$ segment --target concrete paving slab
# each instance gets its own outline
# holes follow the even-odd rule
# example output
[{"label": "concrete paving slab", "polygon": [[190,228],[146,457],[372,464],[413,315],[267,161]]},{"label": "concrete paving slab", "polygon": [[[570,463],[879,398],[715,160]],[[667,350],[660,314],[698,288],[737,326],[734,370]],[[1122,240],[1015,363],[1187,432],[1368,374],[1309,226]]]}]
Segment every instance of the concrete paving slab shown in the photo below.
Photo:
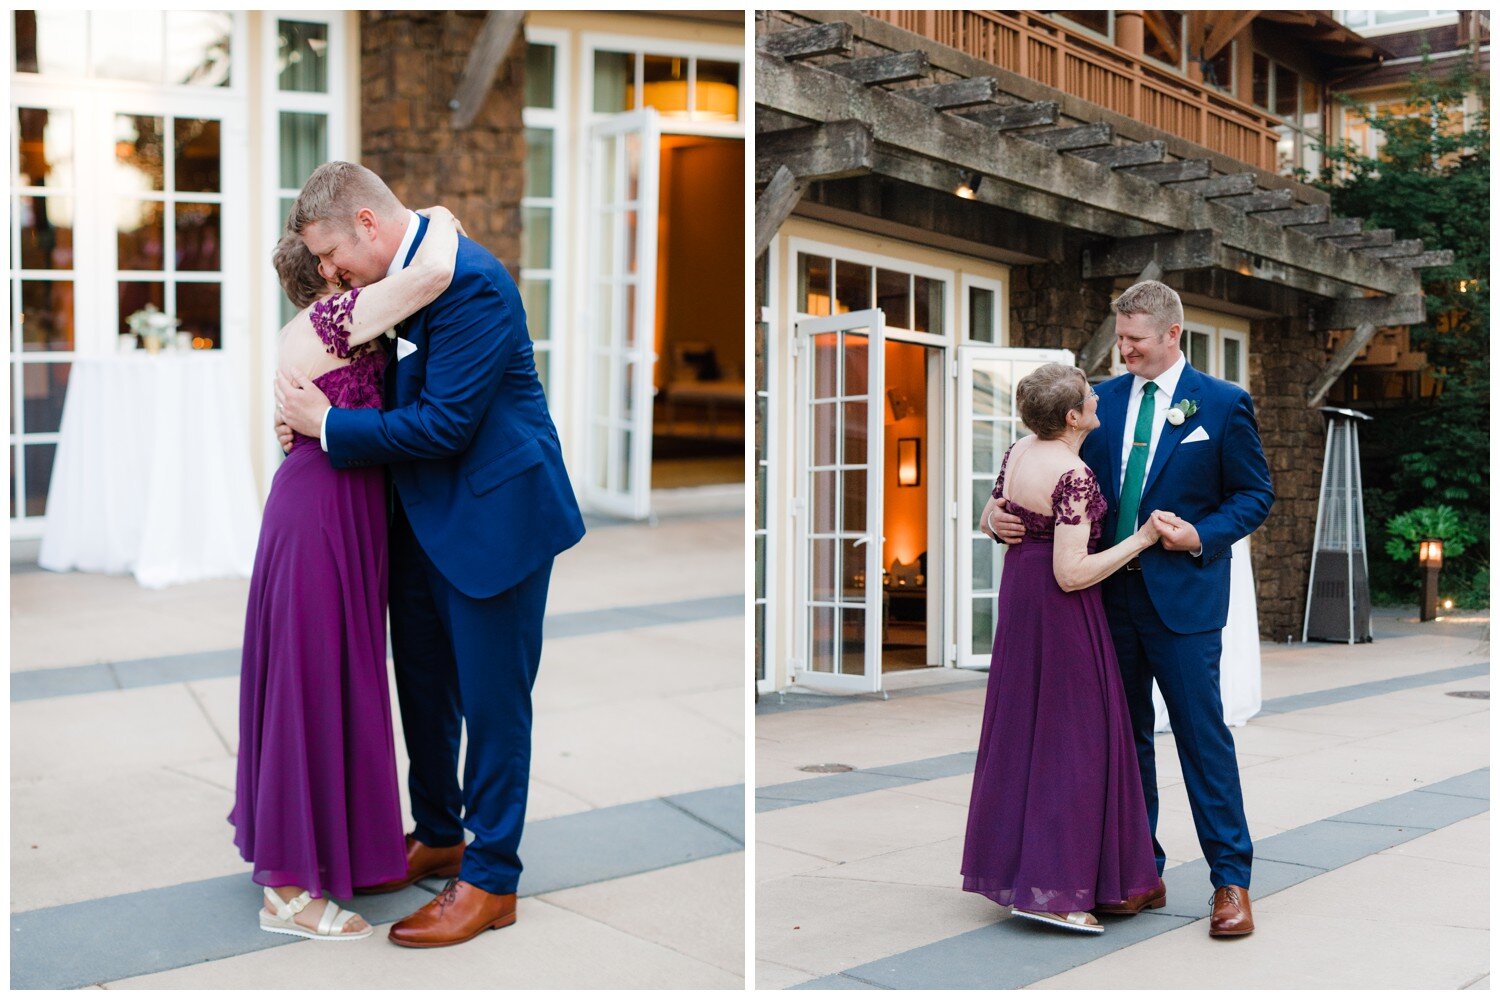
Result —
[{"label": "concrete paving slab", "polygon": [[1427,859],[1470,866],[1487,874],[1490,860],[1490,832],[1489,813],[1487,812],[1386,849],[1385,854]]},{"label": "concrete paving slab", "polygon": [[743,978],[538,899],[521,900],[516,924],[497,933],[487,933],[460,947],[426,950],[394,948],[379,931],[364,941],[333,945],[303,940],[286,947],[107,984],[113,989],[158,988],[265,989],[268,983],[297,983],[299,988],[515,989],[630,989],[675,988],[740,989]]},{"label": "concrete paving slab", "polygon": [[793,849],[815,850],[819,855],[846,862],[944,840],[965,828],[968,810],[958,806],[902,795],[899,790],[884,790],[850,798],[810,804],[756,815],[756,840]]},{"label": "concrete paving slab", "polygon": [[715,967],[734,976],[743,977],[745,968],[745,867],[743,854],[732,854],[541,896],[544,901]]},{"label": "concrete paving slab", "polygon": [[666,796],[664,801],[710,827],[725,834],[743,845],[745,841],[745,785],[739,784],[718,788],[700,790],[683,794]]},{"label": "concrete paving slab", "polygon": [[869,883],[888,883],[925,886],[962,892],[962,860],[964,837],[961,829],[953,836],[941,841],[887,853],[874,857],[827,867],[809,874],[818,877],[856,880]]},{"label": "concrete paving slab", "polygon": [[810,972],[763,959],[758,959],[754,965],[754,976],[753,985],[756,990],[784,989],[806,981]]},{"label": "concrete paving slab", "polygon": [[95,694],[25,703],[24,710],[11,711],[12,781],[33,781],[45,778],[86,777],[206,760],[228,755],[228,750],[188,690],[181,685]]},{"label": "concrete paving slab", "polygon": [[[1288,891],[1266,898],[1256,912],[1274,918],[1289,914],[1337,919],[1351,914],[1350,899],[1388,899],[1398,912],[1390,917],[1394,922],[1432,927],[1487,929],[1489,925],[1489,880],[1487,875],[1477,875],[1472,867],[1422,858],[1380,853],[1319,876],[1316,891]],[[1371,909],[1355,908],[1357,917],[1376,918]]]},{"label": "concrete paving slab", "polygon": [[778,846],[758,841],[755,850],[755,878],[757,883],[820,870],[838,863],[806,852]]}]

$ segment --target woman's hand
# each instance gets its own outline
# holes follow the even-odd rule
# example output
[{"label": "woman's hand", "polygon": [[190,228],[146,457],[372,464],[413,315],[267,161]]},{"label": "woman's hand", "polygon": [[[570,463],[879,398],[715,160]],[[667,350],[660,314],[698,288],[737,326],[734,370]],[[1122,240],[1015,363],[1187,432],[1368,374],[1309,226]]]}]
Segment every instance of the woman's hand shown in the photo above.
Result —
[{"label": "woman's hand", "polygon": [[417,214],[435,221],[440,220],[451,223],[458,234],[467,237],[467,233],[460,221],[456,219],[446,207],[440,205],[418,210]]},{"label": "woman's hand", "polygon": [[1146,549],[1161,541],[1164,518],[1171,517],[1170,513],[1157,510],[1152,512],[1151,516],[1142,525],[1136,534],[1144,542]]}]

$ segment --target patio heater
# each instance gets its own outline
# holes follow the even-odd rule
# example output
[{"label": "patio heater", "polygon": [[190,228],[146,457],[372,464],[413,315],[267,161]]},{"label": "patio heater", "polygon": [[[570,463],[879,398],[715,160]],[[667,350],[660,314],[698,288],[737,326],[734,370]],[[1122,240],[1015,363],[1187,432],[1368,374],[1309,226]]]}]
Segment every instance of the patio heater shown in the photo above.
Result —
[{"label": "patio heater", "polygon": [[1319,410],[1328,415],[1327,437],[1302,640],[1305,644],[1309,639],[1353,644],[1371,641],[1370,619],[1371,607],[1356,421],[1373,419],[1367,415],[1350,409],[1323,407]]}]

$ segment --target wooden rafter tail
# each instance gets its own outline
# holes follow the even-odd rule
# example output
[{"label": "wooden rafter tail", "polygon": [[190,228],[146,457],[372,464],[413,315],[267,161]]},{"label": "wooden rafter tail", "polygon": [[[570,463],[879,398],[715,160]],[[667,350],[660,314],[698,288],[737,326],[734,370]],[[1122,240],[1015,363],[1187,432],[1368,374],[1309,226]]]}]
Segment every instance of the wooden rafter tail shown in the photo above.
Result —
[{"label": "wooden rafter tail", "polygon": [[998,80],[993,77],[976,77],[937,85],[911,88],[895,91],[899,95],[938,110],[955,110],[986,106],[996,104],[1002,96]]},{"label": "wooden rafter tail", "polygon": [[1347,219],[1337,218],[1323,224],[1296,227],[1298,231],[1319,240],[1357,234],[1363,230],[1363,220],[1358,218]]},{"label": "wooden rafter tail", "polygon": [[1218,176],[1200,180],[1192,180],[1172,185],[1174,189],[1187,191],[1207,199],[1253,193],[1256,189],[1256,175],[1249,173],[1237,173]]},{"label": "wooden rafter tail", "polygon": [[1173,184],[1181,182],[1209,178],[1212,173],[1210,161],[1206,159],[1189,159],[1169,162],[1117,167],[1121,173],[1141,177],[1159,184]]},{"label": "wooden rafter tail", "polygon": [[1059,116],[1060,106],[1058,102],[1043,101],[960,113],[956,116],[1002,131],[1054,124]]},{"label": "wooden rafter tail", "polygon": [[477,116],[489,94],[504,58],[521,28],[526,10],[493,10],[488,13],[483,26],[470,51],[454,97],[449,103],[452,109],[451,128],[466,129]]},{"label": "wooden rafter tail", "polygon": [[1283,227],[1313,225],[1326,223],[1330,216],[1329,206],[1321,204],[1313,204],[1288,209],[1271,211],[1258,214],[1258,219]]},{"label": "wooden rafter tail", "polygon": [[1435,250],[1408,257],[1386,258],[1383,262],[1397,267],[1414,269],[1451,266],[1456,259],[1453,250]]},{"label": "wooden rafter tail", "polygon": [[1388,246],[1394,243],[1394,230],[1388,229],[1381,229],[1367,231],[1356,235],[1330,238],[1328,242],[1333,245],[1348,249]]},{"label": "wooden rafter tail", "polygon": [[1418,239],[1396,241],[1384,246],[1358,248],[1358,252],[1365,257],[1375,259],[1395,257],[1408,257],[1421,254],[1424,249],[1423,241]]},{"label": "wooden rafter tail", "polygon": [[1113,168],[1160,163],[1165,157],[1165,142],[1161,140],[1153,140],[1145,142],[1117,146],[1103,146],[1069,151],[1069,155],[1077,156]]},{"label": "wooden rafter tail", "polygon": [[793,61],[834,54],[846,55],[851,51],[853,39],[853,26],[845,22],[835,22],[760,36],[755,43],[758,51]]},{"label": "wooden rafter tail", "polygon": [[1075,127],[1051,129],[1043,131],[1021,134],[1021,138],[1057,151],[1064,151],[1111,145],[1113,138],[1113,128],[1106,123],[1094,123]]},{"label": "wooden rafter tail", "polygon": [[910,51],[891,55],[854,59],[841,63],[830,64],[822,68],[856,82],[871,86],[901,82],[922,78],[928,74],[930,67],[926,52]]}]

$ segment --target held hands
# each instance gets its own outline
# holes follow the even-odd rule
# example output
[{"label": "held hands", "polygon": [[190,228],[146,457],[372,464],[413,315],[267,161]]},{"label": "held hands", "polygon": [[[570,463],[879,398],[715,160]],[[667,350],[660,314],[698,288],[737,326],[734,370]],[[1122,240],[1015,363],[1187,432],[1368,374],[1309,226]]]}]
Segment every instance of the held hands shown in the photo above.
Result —
[{"label": "held hands", "polygon": [[290,450],[290,434],[282,434],[283,426],[311,438],[320,438],[324,414],[332,407],[327,398],[313,381],[294,369],[282,369],[277,373],[275,391],[279,421],[277,431],[284,450]]},{"label": "held hands", "polygon": [[1197,552],[1203,547],[1197,531],[1194,525],[1172,513],[1158,510],[1153,512],[1147,525],[1153,526],[1161,541],[1163,548],[1169,551]]}]

